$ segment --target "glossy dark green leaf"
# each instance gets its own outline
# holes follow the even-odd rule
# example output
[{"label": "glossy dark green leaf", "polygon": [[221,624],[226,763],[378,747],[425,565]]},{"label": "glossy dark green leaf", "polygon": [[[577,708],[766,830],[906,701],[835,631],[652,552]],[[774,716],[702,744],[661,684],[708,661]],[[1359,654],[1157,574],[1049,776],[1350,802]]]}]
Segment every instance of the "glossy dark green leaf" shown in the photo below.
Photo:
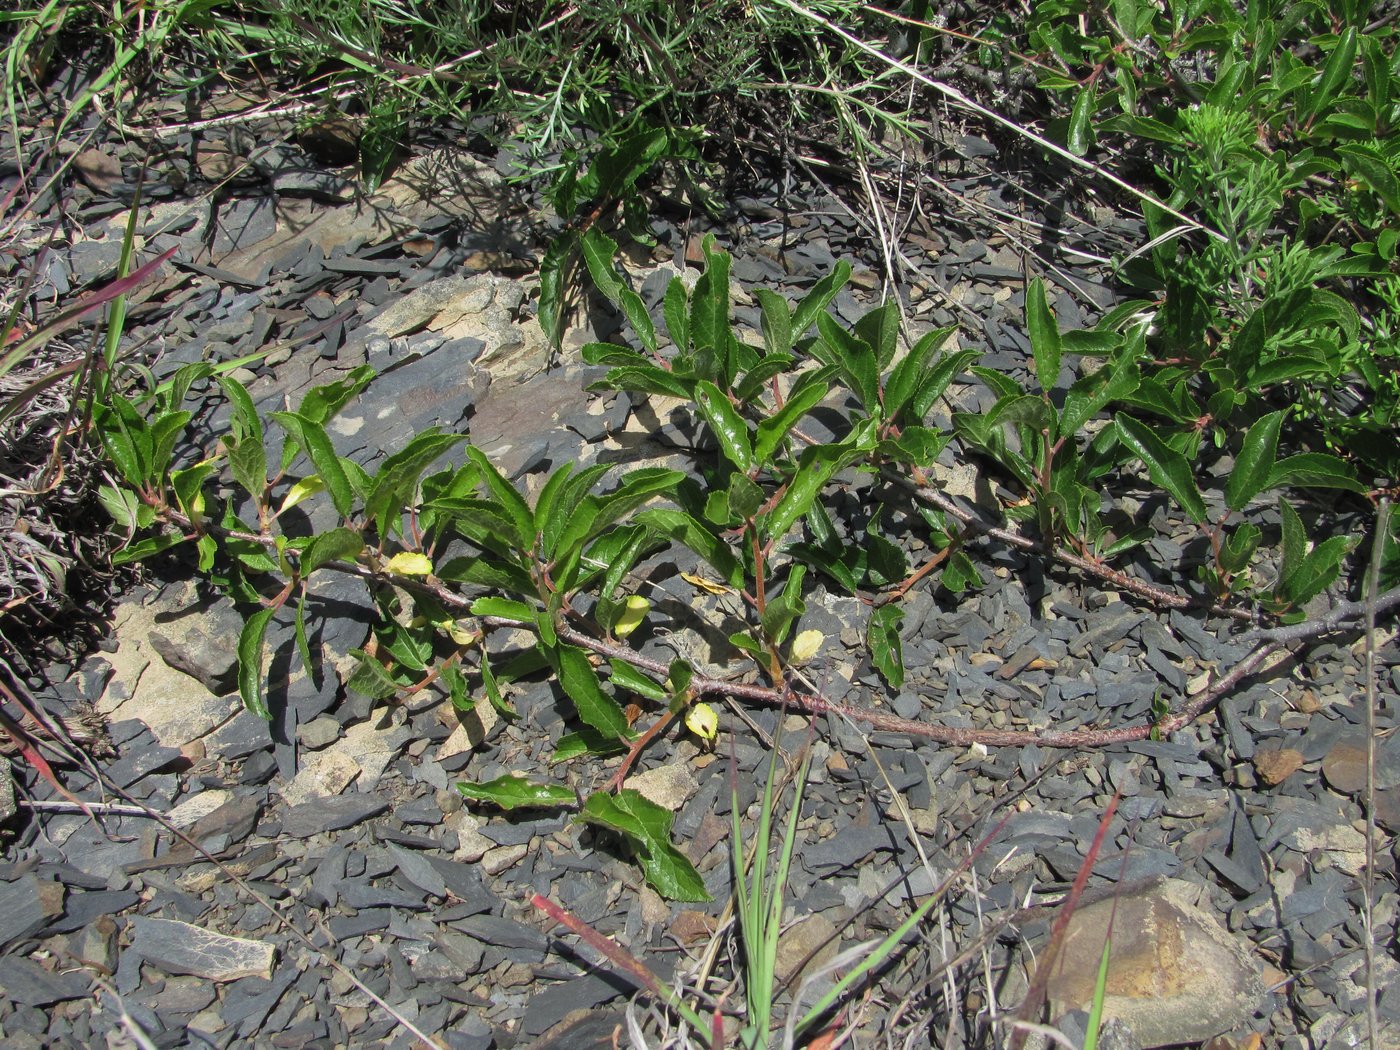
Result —
[{"label": "glossy dark green leaf", "polygon": [[631,843],[649,885],[664,897],[671,900],[696,902],[710,900],[701,877],[684,855],[671,844],[670,837],[672,815],[633,789],[623,789],[614,796],[600,791],[588,797],[577,821],[603,827],[622,835]]},{"label": "glossy dark green leaf", "polygon": [[806,605],[802,595],[802,585],[807,566],[799,563],[793,566],[781,592],[769,598],[761,619],[765,634],[773,646],[782,646],[792,626],[806,612]]},{"label": "glossy dark green leaf", "polygon": [[893,368],[884,384],[883,401],[886,419],[895,420],[904,409],[927,374],[930,363],[954,329],[942,328],[925,334]]},{"label": "glossy dark green leaf", "polygon": [[364,503],[365,516],[375,523],[379,532],[384,535],[398,527],[398,516],[417,490],[420,478],[432,463],[453,447],[466,441],[466,435],[441,432],[434,428],[415,435],[403,449],[387,458],[379,467]]},{"label": "glossy dark green leaf", "polygon": [[692,516],[682,511],[657,509],[640,512],[634,520],[661,535],[680,543],[696,553],[730,586],[742,586],[743,570],[732,549],[712,531]]},{"label": "glossy dark green leaf", "polygon": [[668,284],[663,303],[663,314],[671,340],[679,354],[688,355],[692,349],[690,332],[688,291],[679,277],[675,277]]},{"label": "glossy dark green leaf", "polygon": [[1073,154],[1080,157],[1087,155],[1094,143],[1092,119],[1097,108],[1097,98],[1093,87],[1085,87],[1078,92],[1071,112],[1066,139],[1066,147]]},{"label": "glossy dark green leaf", "polygon": [[603,691],[599,683],[596,671],[583,650],[567,645],[558,645],[553,652],[560,683],[584,723],[603,736],[614,739],[621,739],[629,735],[629,728],[622,710],[617,701]]},{"label": "glossy dark green leaf", "polygon": [[953,380],[963,372],[978,355],[976,350],[962,350],[941,357],[919,377],[909,403],[906,417],[909,422],[920,423],[924,421],[934,402],[942,396]]},{"label": "glossy dark green leaf", "polygon": [[1396,162],[1388,157],[1379,149],[1366,143],[1345,143],[1336,147],[1348,172],[1354,177],[1363,181],[1380,197],[1392,214],[1400,213],[1400,178],[1396,172]]},{"label": "glossy dark green leaf", "polygon": [[659,703],[666,703],[669,698],[665,689],[630,664],[620,660],[611,660],[610,665],[610,683]]},{"label": "glossy dark green leaf", "polygon": [[465,451],[481,472],[482,479],[494,499],[499,503],[514,526],[514,541],[521,551],[527,552],[533,549],[535,542],[535,522],[533,513],[520,493],[495,467],[481,450],[469,444]]},{"label": "glossy dark green leaf", "polygon": [[740,520],[748,520],[756,514],[767,497],[761,487],[743,474],[735,473],[731,477],[726,501],[726,510]]},{"label": "glossy dark green leaf", "polygon": [[711,350],[718,358],[723,359],[730,333],[730,312],[731,308],[729,278],[730,257],[727,253],[715,250],[714,234],[706,234],[702,241],[702,248],[706,261],[706,267],[697,281],[691,297],[690,322],[690,337],[696,351]]},{"label": "glossy dark green leaf", "polygon": [[879,413],[879,372],[874,350],[865,342],[846,330],[828,314],[820,314],[816,320],[822,343],[830,350],[829,359],[838,366],[840,374],[852,392],[856,394],[867,413],[873,416]]},{"label": "glossy dark green leaf", "polygon": [[538,320],[546,338],[554,348],[561,347],[565,313],[569,270],[571,269],[578,243],[578,233],[573,230],[566,230],[550,242],[541,261],[539,273],[540,289]]},{"label": "glossy dark green leaf", "polygon": [[617,274],[614,263],[618,244],[594,225],[583,235],[580,246],[583,257],[595,284],[606,298],[622,311],[643,345],[648,351],[655,352],[658,345],[653,323],[639,295],[624,284]]},{"label": "glossy dark green leaf", "polygon": [[1207,512],[1190,467],[1185,458],[1165,443],[1150,429],[1135,419],[1120,413],[1114,417],[1120,441],[1137,457],[1143,461],[1153,482],[1168,492],[1197,524],[1205,523]]},{"label": "glossy dark green leaf", "polygon": [[817,384],[807,384],[794,390],[781,409],[759,422],[753,451],[754,459],[760,464],[769,465],[774,453],[792,428],[809,412],[826,398],[830,388],[825,383]]},{"label": "glossy dark green leaf", "polygon": [[263,656],[267,628],[275,609],[262,609],[248,616],[241,631],[237,648],[238,666],[237,677],[240,695],[246,708],[264,720],[270,720],[271,714],[266,703],[264,689]]},{"label": "glossy dark green leaf", "polygon": [[113,565],[122,565],[132,563],[168,550],[184,542],[187,537],[179,533],[165,533],[144,539],[128,545],[112,554],[111,561]]},{"label": "glossy dark green leaf", "polygon": [[323,427],[354,398],[366,388],[376,375],[375,369],[368,365],[361,365],[353,369],[343,378],[335,382],[314,387],[307,391],[296,410],[297,414]]},{"label": "glossy dark green leaf", "polygon": [[577,805],[578,799],[575,791],[563,785],[532,782],[523,777],[513,774],[506,774],[487,782],[460,782],[455,786],[464,798],[476,801],[489,802],[507,811],[526,809],[555,809]]},{"label": "glossy dark green leaf", "polygon": [[1227,506],[1234,511],[1242,511],[1254,497],[1264,490],[1275,465],[1280,430],[1286,411],[1280,410],[1261,417],[1248,429],[1234,467],[1225,483],[1225,495]]},{"label": "glossy dark green leaf", "polygon": [[637,365],[620,367],[611,369],[602,383],[592,385],[590,389],[612,389],[629,390],[652,394],[689,399],[693,391],[693,383],[657,365]]},{"label": "glossy dark green leaf", "polygon": [[1261,529],[1249,522],[1243,522],[1228,535],[1223,543],[1219,560],[1221,568],[1233,574],[1238,574],[1247,569],[1262,538]]},{"label": "glossy dark green leaf", "polygon": [[755,289],[754,294],[760,304],[761,316],[760,324],[765,346],[770,354],[789,354],[793,348],[794,340],[792,310],[785,298],[769,289]]},{"label": "glossy dark green leaf", "polygon": [[1031,282],[1026,295],[1026,312],[1028,333],[1032,348],[1037,378],[1042,390],[1049,392],[1054,387],[1059,375],[1062,350],[1061,338],[1058,323],[1047,303],[1043,281],[1037,277]]},{"label": "glossy dark green leaf", "polygon": [[768,537],[773,540],[782,539],[808,511],[833,475],[849,462],[854,454],[848,449],[841,446],[813,446],[804,450],[799,460],[796,472],[774,508],[765,518],[764,523]]},{"label": "glossy dark green leaf", "polygon": [[791,332],[794,340],[801,339],[849,280],[852,272],[850,264],[844,260],[840,260],[830,273],[818,281],[794,309],[792,316]]},{"label": "glossy dark green leaf", "polygon": [[1358,33],[1354,27],[1349,27],[1341,34],[1329,55],[1318,82],[1311,94],[1304,115],[1304,125],[1311,125],[1337,99],[1343,88],[1351,80],[1358,49]]},{"label": "glossy dark green leaf", "polygon": [[896,301],[888,298],[861,317],[853,328],[856,336],[874,350],[878,372],[883,372],[888,368],[897,350],[901,319]]},{"label": "glossy dark green leaf", "polygon": [[1274,464],[1264,485],[1265,490],[1286,486],[1321,488],[1335,488],[1362,494],[1368,492],[1367,487],[1358,480],[1353,467],[1337,457],[1322,453],[1303,453],[1289,457]]},{"label": "glossy dark green leaf", "polygon": [[754,454],[747,424],[734,408],[726,395],[710,382],[700,380],[695,389],[695,402],[701,414],[716,437],[725,456],[740,472],[748,474],[754,467]]}]

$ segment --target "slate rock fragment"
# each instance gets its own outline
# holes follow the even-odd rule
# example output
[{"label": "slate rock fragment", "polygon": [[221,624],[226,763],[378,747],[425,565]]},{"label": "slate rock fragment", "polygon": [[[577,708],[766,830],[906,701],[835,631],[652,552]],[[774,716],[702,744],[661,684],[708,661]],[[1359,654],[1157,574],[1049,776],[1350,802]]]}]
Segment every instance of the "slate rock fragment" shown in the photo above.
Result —
[{"label": "slate rock fragment", "polygon": [[143,959],[172,974],[197,976],[213,981],[231,981],[251,976],[271,979],[276,949],[272,944],[211,932],[181,921],[135,916],[128,921],[133,934],[131,949]]},{"label": "slate rock fragment", "polygon": [[306,838],[318,833],[339,830],[356,825],[385,811],[389,804],[387,800],[367,795],[351,794],[309,801],[289,808],[283,818],[282,831],[293,838]]}]

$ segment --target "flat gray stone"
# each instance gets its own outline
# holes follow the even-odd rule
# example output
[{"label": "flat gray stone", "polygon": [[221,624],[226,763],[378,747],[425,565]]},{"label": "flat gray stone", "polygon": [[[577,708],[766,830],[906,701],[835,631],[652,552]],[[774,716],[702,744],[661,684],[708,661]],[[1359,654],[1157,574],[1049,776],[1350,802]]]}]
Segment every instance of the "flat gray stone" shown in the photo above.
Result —
[{"label": "flat gray stone", "polygon": [[64,912],[65,888],[59,883],[41,880],[31,872],[12,882],[0,884],[0,946],[4,946],[37,932]]},{"label": "flat gray stone", "polygon": [[214,933],[180,921],[137,916],[129,920],[133,935],[131,949],[144,959],[171,974],[187,974],[215,981],[231,981],[253,976],[271,980],[276,950],[272,944]]},{"label": "flat gray stone", "polygon": [[290,807],[284,815],[282,829],[284,834],[297,838],[306,838],[321,832],[340,830],[362,822],[385,811],[388,807],[388,801],[367,795],[342,795],[334,797],[317,799]]},{"label": "flat gray stone", "polygon": [[5,998],[30,1007],[40,1007],[67,1000],[80,998],[88,995],[89,981],[79,972],[53,973],[28,958],[16,956],[0,957],[0,988]]}]

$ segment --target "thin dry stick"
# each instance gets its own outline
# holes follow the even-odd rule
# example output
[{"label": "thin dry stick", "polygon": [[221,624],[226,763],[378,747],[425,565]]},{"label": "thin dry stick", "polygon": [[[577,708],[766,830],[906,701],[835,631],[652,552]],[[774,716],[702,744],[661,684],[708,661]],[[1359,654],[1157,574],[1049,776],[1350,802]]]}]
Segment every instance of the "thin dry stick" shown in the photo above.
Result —
[{"label": "thin dry stick", "polygon": [[1375,786],[1376,704],[1375,632],[1380,571],[1388,539],[1392,505],[1387,499],[1382,499],[1379,506],[1371,562],[1366,583],[1365,608],[1365,657],[1367,737],[1366,760],[1366,859],[1363,880],[1363,928],[1365,935],[1364,953],[1366,974],[1366,1012],[1369,1038],[1371,1050],[1380,1050],[1375,970],[1374,877],[1376,858]]}]

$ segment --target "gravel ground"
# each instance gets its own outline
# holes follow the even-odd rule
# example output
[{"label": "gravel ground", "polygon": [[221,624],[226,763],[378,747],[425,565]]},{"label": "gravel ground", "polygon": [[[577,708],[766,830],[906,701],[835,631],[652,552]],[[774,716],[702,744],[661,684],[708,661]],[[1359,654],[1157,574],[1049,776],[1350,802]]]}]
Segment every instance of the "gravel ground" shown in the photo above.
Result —
[{"label": "gravel ground", "polygon": [[[669,977],[718,996],[731,986],[728,838],[732,752],[744,807],[753,806],[774,736],[793,755],[809,735],[805,719],[735,707],[713,755],[677,739],[646,752],[633,784],[675,811],[675,841],[702,873],[712,904],[668,904],[646,887],[621,843],[554,813],[507,816],[463,804],[454,783],[537,769],[586,791],[612,772],[604,762],[544,765],[566,722],[550,682],[516,686],[517,722],[459,718],[432,688],[387,708],[344,688],[342,655],[365,642],[372,617],[360,582],[319,579],[310,615],[327,660],[319,681],[295,670],[291,622],[273,626],[272,724],[241,711],[233,679],[238,615],[173,558],[121,596],[102,650],[49,666],[28,685],[48,713],[67,716],[89,703],[107,718],[112,752],[92,760],[105,778],[200,842],[199,854],[74,770],[65,778],[100,818],[74,813],[23,761],[11,760],[19,802],[0,865],[0,1038],[7,1048],[124,1046],[140,1032],[153,1046],[413,1046],[413,1027],[451,1048],[609,1046],[632,993],[627,981],[526,903],[544,893]],[[1084,941],[1071,941],[1051,992],[1052,1016],[1072,1039],[1083,1029],[1081,981],[1099,965],[1093,925],[1115,901],[1116,1046],[1198,1045],[1339,1050],[1362,1043],[1365,703],[1358,634],[1335,637],[1246,680],[1213,711],[1171,737],[1088,750],[944,745],[834,719],[816,721],[779,971],[823,981],[822,963],[893,928],[947,878],[947,897],[847,1020],[856,1046],[995,1046],[988,1013],[1020,1002],[1030,966],[1116,792],[1121,796],[1080,912]],[[698,473],[694,421],[635,396],[586,392],[602,372],[577,363],[581,343],[614,335],[619,321],[594,307],[569,334],[562,360],[552,360],[536,322],[535,264],[549,234],[540,210],[500,181],[503,160],[432,143],[372,201],[356,200],[345,172],[292,145],[260,151],[230,135],[174,143],[170,160],[147,176],[141,230],[149,250],[179,247],[170,266],[132,309],[127,352],[162,377],[191,360],[227,361],[274,346],[241,373],[263,409],[368,362],[381,375],[331,429],[338,453],[372,466],[429,425],[462,429],[506,471],[531,486],[561,462],[661,463]],[[1155,696],[1186,697],[1243,654],[1233,620],[1154,606],[989,539],[973,552],[985,586],[962,596],[924,587],[910,594],[902,637],[909,677],[898,693],[882,685],[863,643],[868,606],[813,583],[802,626],[822,630],[828,645],[807,672],[829,698],[943,726],[1035,730],[1124,725],[1147,717]],[[900,244],[918,278],[901,283],[912,330],[953,323],[984,364],[1025,377],[1028,351],[1020,317],[1027,255],[1051,275],[1062,325],[1091,322],[1116,294],[1084,253],[1106,257],[1138,243],[1140,228],[1034,175],[1050,209],[1006,176],[995,145],[967,136],[931,174]],[[758,324],[747,290],[764,285],[797,297],[843,258],[856,259],[856,278],[833,308],[851,322],[880,296],[878,243],[837,197],[758,186],[735,197],[722,220],[669,212],[654,219],[655,249],[631,254],[631,274],[650,307],[709,231],[734,255],[738,321]],[[96,146],[81,153],[64,231],[33,294],[63,301],[111,275],[138,162],[134,147]],[[1392,1041],[1400,1023],[1393,833],[1400,829],[1399,651],[1389,627],[1379,635],[1376,958],[1380,1016]],[[698,566],[674,550],[640,567],[657,612],[632,641],[658,659],[682,652],[723,672],[723,603],[682,578]],[[1146,494],[1137,514],[1155,533],[1130,573],[1193,594],[1200,544],[1167,504]],[[928,549],[904,495],[851,477],[840,511],[886,506],[886,529],[916,564]],[[964,505],[996,505],[985,475],[949,452],[938,481]],[[206,446],[227,413],[214,402],[196,408]],[[962,385],[953,395],[965,409],[985,403],[986,390]],[[1358,526],[1341,507],[1318,509],[1339,531]],[[1040,223],[1052,209],[1059,239],[1001,214]],[[236,157],[253,161],[212,194]]]}]

